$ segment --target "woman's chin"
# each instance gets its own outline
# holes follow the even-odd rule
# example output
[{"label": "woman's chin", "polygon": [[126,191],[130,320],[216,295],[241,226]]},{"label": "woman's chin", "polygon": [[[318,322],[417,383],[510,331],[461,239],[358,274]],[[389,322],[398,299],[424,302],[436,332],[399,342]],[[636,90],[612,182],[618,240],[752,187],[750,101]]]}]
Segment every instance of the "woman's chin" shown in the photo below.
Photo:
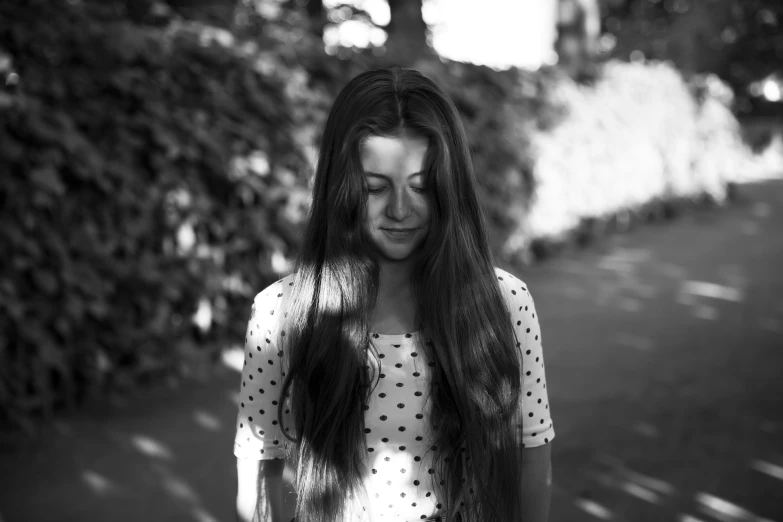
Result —
[{"label": "woman's chin", "polygon": [[375,238],[374,245],[374,249],[381,258],[388,262],[399,263],[411,260],[416,254],[424,242],[422,238],[412,238],[412,240],[399,242],[389,239],[384,236]]},{"label": "woman's chin", "polygon": [[384,258],[389,261],[394,262],[402,262],[407,260],[412,257],[412,251],[405,252],[395,251],[391,251],[387,249],[383,249],[381,252]]},{"label": "woman's chin", "polygon": [[417,250],[414,246],[410,246],[378,245],[377,250],[383,259],[389,262],[399,263],[410,260],[413,258]]}]

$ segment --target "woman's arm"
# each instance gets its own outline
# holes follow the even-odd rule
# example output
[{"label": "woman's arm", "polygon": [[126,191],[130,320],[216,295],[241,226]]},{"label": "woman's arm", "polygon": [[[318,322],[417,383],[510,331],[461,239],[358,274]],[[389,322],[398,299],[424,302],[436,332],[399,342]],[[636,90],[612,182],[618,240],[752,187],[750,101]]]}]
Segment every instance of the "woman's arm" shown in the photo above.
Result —
[{"label": "woman's arm", "polygon": [[244,347],[244,363],[241,370],[241,385],[239,389],[234,454],[237,458],[237,481],[236,514],[239,522],[290,522],[291,516],[286,517],[289,510],[280,511],[284,494],[284,463],[286,438],[282,434],[281,421],[278,417],[278,404],[283,374],[282,346],[279,321],[283,295],[288,282],[285,278],[268,287],[255,296],[246,333]]},{"label": "woman's arm", "polygon": [[506,271],[496,268],[496,275],[501,283],[500,288],[507,302],[522,361],[521,392],[521,406],[522,421],[520,427],[519,439],[522,444],[521,494],[523,505],[523,522],[546,522],[548,518],[552,480],[551,459],[551,445],[555,435],[549,406],[540,323],[536,313],[535,303],[525,283]]},{"label": "woman's arm", "polygon": [[523,522],[547,522],[549,513],[552,478],[551,457],[551,443],[531,448],[523,448],[522,453],[522,482],[521,491]]},{"label": "woman's arm", "polygon": [[288,522],[282,520],[282,500],[284,459],[261,460],[245,459],[237,458],[237,483],[236,516],[237,522]]}]

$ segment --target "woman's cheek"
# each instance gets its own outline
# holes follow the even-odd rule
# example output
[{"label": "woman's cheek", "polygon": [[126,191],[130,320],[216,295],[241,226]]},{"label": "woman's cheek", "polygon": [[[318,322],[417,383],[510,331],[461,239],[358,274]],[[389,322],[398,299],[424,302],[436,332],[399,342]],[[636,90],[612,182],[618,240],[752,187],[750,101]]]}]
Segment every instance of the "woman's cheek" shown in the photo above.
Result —
[{"label": "woman's cheek", "polygon": [[379,198],[373,198],[368,204],[367,212],[368,214],[368,224],[371,230],[377,230],[379,216],[383,208],[383,204],[378,201]]}]

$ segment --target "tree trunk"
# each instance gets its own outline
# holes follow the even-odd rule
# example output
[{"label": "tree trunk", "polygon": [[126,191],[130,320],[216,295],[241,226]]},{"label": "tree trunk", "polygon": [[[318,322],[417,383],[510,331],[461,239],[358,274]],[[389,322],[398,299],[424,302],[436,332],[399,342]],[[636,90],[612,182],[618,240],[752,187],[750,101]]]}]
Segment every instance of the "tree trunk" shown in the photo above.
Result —
[{"label": "tree trunk", "polygon": [[324,29],[326,24],[326,11],[323,4],[323,0],[308,0],[305,7],[310,27],[310,31],[317,36],[322,38]]},{"label": "tree trunk", "polygon": [[427,43],[426,36],[427,27],[422,17],[422,0],[388,0],[390,9],[391,19],[387,28],[388,38],[386,44],[386,53],[384,61],[405,66],[411,65],[418,57],[435,52]]},{"label": "tree trunk", "polygon": [[584,72],[585,69],[589,69],[596,56],[600,34],[600,9],[597,0],[559,0],[558,38],[556,44],[560,65],[576,73]]},{"label": "tree trunk", "polygon": [[185,18],[195,20],[224,28],[230,28],[233,26],[235,10],[239,0],[165,0],[165,2],[176,12]]}]

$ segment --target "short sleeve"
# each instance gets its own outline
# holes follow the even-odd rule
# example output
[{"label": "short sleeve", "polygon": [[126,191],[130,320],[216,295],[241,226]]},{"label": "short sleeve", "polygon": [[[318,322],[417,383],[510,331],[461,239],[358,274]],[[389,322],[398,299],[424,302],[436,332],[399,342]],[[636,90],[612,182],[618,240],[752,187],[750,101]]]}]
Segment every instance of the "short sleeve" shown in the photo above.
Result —
[{"label": "short sleeve", "polygon": [[[263,460],[279,458],[286,458],[284,449],[287,439],[283,436],[278,416],[278,406],[284,373],[281,341],[284,337],[284,330],[281,330],[281,309],[283,293],[288,289],[286,278],[269,286],[255,297],[247,327],[244,345],[244,363],[241,374],[241,383],[239,391],[239,401],[234,444],[234,455],[238,458]],[[290,427],[290,418],[284,414],[285,427]]]},{"label": "short sleeve", "polygon": [[526,284],[506,271],[496,268],[496,274],[500,284],[500,288],[506,301],[521,353],[522,361],[522,445],[528,448],[540,446],[551,442],[555,436],[551,412],[549,407],[542,340],[540,325],[533,298]]}]

